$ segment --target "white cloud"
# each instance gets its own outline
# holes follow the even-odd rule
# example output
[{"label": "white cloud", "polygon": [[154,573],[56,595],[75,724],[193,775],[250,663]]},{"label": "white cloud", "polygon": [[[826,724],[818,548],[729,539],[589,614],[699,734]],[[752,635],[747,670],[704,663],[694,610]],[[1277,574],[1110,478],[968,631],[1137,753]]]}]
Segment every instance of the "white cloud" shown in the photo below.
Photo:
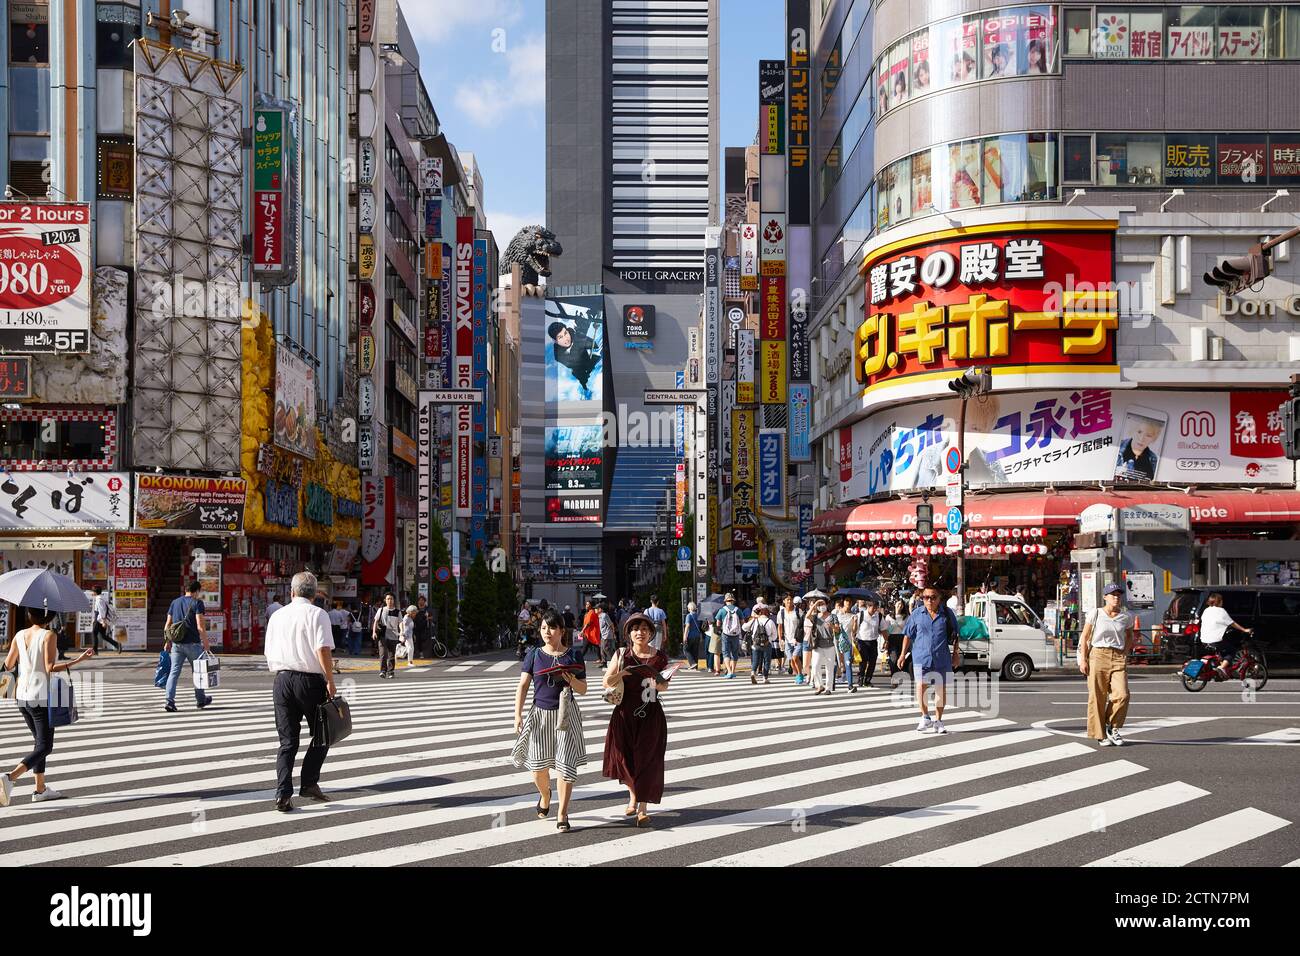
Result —
[{"label": "white cloud", "polygon": [[[517,23],[524,15],[523,4],[518,0],[420,0],[403,8],[408,24],[417,43],[439,44],[447,40],[467,26],[484,27],[489,31],[498,27],[505,28]],[[483,43],[486,51],[491,41],[490,32],[484,32]]]},{"label": "white cloud", "polygon": [[496,240],[499,250],[503,253],[510,242],[521,228],[526,226],[544,223],[544,217],[539,214],[517,215],[512,213],[488,211],[487,216],[488,224]]},{"label": "white cloud", "polygon": [[507,77],[483,76],[462,84],[457,88],[454,99],[457,107],[469,120],[482,127],[495,127],[503,120],[544,108],[545,100],[545,42],[542,36],[530,36],[517,45],[510,44],[503,53],[494,55],[504,58],[507,69]]}]

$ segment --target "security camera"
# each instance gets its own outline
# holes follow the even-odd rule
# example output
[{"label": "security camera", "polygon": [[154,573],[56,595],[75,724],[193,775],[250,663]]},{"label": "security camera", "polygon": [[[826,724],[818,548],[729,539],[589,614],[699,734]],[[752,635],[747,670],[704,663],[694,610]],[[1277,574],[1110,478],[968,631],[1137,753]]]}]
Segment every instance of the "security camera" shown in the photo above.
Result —
[{"label": "security camera", "polygon": [[173,29],[181,30],[186,27],[189,16],[188,12],[183,9],[177,9],[170,14],[170,22]]}]

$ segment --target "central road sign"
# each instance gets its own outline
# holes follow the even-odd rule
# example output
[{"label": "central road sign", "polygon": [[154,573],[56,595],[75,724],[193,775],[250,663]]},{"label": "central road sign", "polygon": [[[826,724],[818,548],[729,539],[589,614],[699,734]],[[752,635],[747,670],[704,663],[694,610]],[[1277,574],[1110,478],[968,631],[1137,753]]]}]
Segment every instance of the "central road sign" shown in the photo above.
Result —
[{"label": "central road sign", "polygon": [[963,516],[960,508],[953,507],[948,510],[946,518],[946,526],[949,533],[955,535],[961,532],[963,524]]}]

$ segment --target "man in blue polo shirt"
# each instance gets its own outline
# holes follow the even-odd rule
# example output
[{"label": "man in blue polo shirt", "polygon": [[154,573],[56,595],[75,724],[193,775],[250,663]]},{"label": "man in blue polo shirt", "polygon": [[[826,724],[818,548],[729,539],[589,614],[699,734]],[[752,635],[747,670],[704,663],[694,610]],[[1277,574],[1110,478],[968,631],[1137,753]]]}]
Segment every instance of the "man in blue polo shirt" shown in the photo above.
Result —
[{"label": "man in blue polo shirt", "polygon": [[[959,632],[958,621],[952,610],[942,604],[938,590],[927,586],[922,592],[922,605],[910,614],[904,628],[904,637],[900,654],[900,665],[908,658],[910,648],[921,718],[916,729],[921,733],[946,734],[942,716],[946,701],[946,680],[952,674],[954,663],[960,664]],[[935,685],[935,719],[932,721],[927,709],[927,682]]]}]

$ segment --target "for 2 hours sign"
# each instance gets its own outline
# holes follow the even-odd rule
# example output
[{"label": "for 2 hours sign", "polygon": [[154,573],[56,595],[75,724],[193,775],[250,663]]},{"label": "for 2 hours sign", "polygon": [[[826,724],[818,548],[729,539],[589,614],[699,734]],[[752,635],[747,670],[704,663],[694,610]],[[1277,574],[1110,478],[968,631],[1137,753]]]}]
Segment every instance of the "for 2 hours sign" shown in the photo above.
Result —
[{"label": "for 2 hours sign", "polygon": [[30,353],[89,352],[90,280],[91,262],[89,205],[80,203],[0,203],[0,350]]}]

